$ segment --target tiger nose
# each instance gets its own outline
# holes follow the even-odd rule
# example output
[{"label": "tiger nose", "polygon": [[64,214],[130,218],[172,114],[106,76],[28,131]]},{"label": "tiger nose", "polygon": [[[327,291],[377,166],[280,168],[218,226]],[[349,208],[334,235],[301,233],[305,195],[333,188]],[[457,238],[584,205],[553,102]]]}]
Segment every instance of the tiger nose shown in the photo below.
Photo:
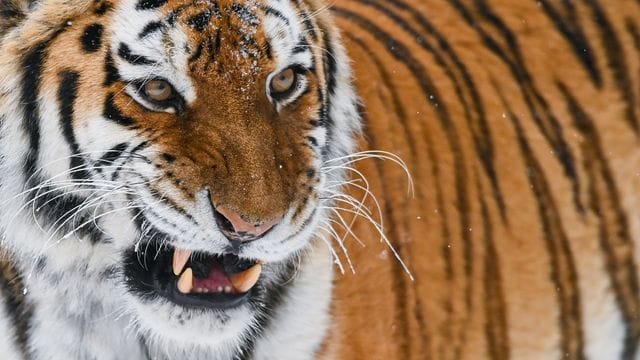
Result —
[{"label": "tiger nose", "polygon": [[233,240],[248,241],[255,240],[263,235],[282,220],[281,216],[275,219],[267,221],[253,222],[246,221],[239,213],[225,206],[217,206],[215,213],[217,223],[224,235]]}]

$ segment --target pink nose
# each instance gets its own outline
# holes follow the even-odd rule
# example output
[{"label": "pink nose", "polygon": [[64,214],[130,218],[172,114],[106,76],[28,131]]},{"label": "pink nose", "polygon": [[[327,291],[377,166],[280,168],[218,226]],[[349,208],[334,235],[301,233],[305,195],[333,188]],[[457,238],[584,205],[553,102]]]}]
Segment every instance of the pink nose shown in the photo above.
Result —
[{"label": "pink nose", "polygon": [[261,236],[281,221],[283,217],[279,217],[273,220],[256,222],[248,222],[237,212],[225,206],[218,206],[216,209],[216,217],[218,220],[218,225],[225,235],[229,237],[239,238],[240,241],[246,241],[253,240]]}]

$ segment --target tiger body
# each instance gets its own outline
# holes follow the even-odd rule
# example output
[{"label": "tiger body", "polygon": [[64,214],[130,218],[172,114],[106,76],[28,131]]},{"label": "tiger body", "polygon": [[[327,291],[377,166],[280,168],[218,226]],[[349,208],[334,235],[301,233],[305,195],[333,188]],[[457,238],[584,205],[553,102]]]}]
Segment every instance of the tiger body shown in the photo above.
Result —
[{"label": "tiger body", "polygon": [[[317,1],[48,1],[31,3],[3,2],[0,55],[0,114],[2,119],[0,193],[5,255],[0,330],[3,359],[218,359],[484,359],[636,359],[640,333],[637,260],[639,171],[640,5],[637,1],[585,1],[339,0],[329,10]],[[165,245],[207,253],[228,253],[265,261],[261,278],[247,303],[229,310],[199,311],[155,295],[144,281],[133,282],[143,267],[138,250],[152,246],[142,260],[164,259]],[[286,215],[265,237],[239,245],[219,234],[224,224],[212,221],[220,203],[259,223]],[[160,109],[131,88],[151,74],[167,79],[181,96],[172,108]],[[362,161],[349,155],[357,149],[390,151],[404,160],[414,182],[409,192],[406,172],[393,161]],[[279,70],[294,67],[301,81],[289,94],[276,97],[268,83]],[[354,200],[364,198],[374,221],[381,221],[389,247]],[[138,213],[132,192],[146,203]],[[156,192],[144,192],[138,175]],[[113,187],[114,179],[126,185],[124,193]],[[351,89],[350,65],[353,69],[356,92]]]},{"label": "tiger body", "polygon": [[[640,107],[640,4],[636,1],[371,1],[339,1],[333,9],[353,63],[358,92],[363,99],[364,149],[384,149],[397,154],[407,162],[415,184],[415,196],[407,192],[404,170],[390,162],[360,162],[357,167],[369,181],[371,193],[377,194],[387,235],[416,279],[412,282],[385,244],[369,240],[380,237],[366,221],[358,221],[352,232],[367,244],[364,249],[350,238],[348,250],[357,274],[338,275],[333,304],[334,331],[325,350],[330,358],[350,359],[365,358],[432,359],[637,359],[640,333],[638,271],[640,225],[638,216],[639,164],[638,119]],[[377,214],[374,202],[366,203]]]}]

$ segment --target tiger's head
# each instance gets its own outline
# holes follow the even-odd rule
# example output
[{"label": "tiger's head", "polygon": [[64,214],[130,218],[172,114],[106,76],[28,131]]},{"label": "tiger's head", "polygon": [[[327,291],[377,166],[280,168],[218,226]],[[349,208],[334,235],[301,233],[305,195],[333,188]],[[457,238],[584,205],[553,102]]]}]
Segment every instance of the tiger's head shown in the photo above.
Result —
[{"label": "tiger's head", "polygon": [[[38,257],[62,267],[88,262],[105,273],[142,332],[170,341],[238,347],[268,321],[269,313],[285,292],[319,229],[329,216],[322,202],[337,191],[341,180],[340,159],[353,149],[353,136],[359,125],[346,57],[323,6],[318,1],[246,0],[112,0],[75,2],[46,0],[23,10],[28,15],[7,32],[1,48],[3,143],[4,166],[2,199],[20,198],[5,209],[7,242],[14,252],[24,257]],[[43,230],[14,231],[17,222],[24,228],[40,226]]]}]

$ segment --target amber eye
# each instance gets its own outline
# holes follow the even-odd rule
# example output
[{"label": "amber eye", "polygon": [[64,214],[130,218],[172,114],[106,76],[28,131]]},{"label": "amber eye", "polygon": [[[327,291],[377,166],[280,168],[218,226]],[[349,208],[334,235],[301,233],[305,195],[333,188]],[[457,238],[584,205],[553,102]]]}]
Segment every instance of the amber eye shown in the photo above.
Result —
[{"label": "amber eye", "polygon": [[296,78],[296,74],[293,69],[289,68],[284,70],[277,74],[272,78],[270,86],[272,93],[276,94],[276,95],[285,93],[291,89],[295,83]]},{"label": "amber eye", "polygon": [[147,97],[153,101],[162,102],[172,99],[174,96],[174,90],[172,86],[167,81],[163,80],[151,80],[144,85],[144,92]]}]

